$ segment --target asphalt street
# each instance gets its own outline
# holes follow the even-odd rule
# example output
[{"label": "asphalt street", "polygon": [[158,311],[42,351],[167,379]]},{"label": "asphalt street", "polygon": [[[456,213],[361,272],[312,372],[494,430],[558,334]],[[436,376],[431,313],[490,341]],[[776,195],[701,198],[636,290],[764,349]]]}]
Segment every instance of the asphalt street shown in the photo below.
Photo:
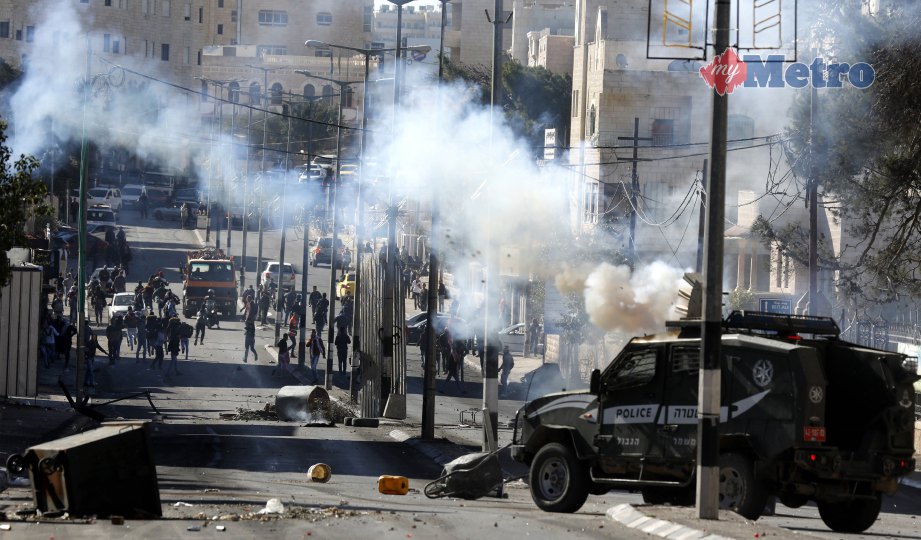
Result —
[{"label": "asphalt street", "polygon": [[[100,365],[94,403],[148,390],[160,415],[141,397],[98,408],[107,416],[152,420],[152,443],[165,519],[114,525],[105,522],[87,523],[48,519],[36,525],[14,520],[0,538],[172,538],[222,534],[238,537],[304,538],[310,536],[337,538],[647,538],[647,534],[620,526],[605,516],[606,509],[621,503],[642,504],[640,495],[621,491],[591,497],[578,514],[550,514],[537,510],[523,481],[511,482],[505,491],[507,498],[483,498],[475,501],[425,498],[422,486],[439,476],[441,468],[416,447],[393,438],[392,431],[418,436],[421,422],[421,367],[417,347],[409,348],[407,420],[383,422],[379,428],[328,427],[279,422],[259,414],[284,385],[301,384],[293,375],[278,369],[265,347],[273,342],[273,326],[257,328],[258,360],[242,361],[243,340],[242,323],[222,320],[220,329],[208,330],[204,345],[192,346],[188,359],[180,358],[180,375],[166,376],[123,347],[125,356],[116,366]],[[205,231],[182,230],[151,220],[142,224],[132,211],[122,217],[135,253],[128,280],[133,284],[162,269],[177,295],[182,292],[178,269],[185,250],[198,247]],[[458,452],[478,450],[482,429],[468,411],[482,407],[480,374],[475,362],[468,362],[461,393],[451,386],[437,398],[436,435]],[[921,538],[916,517],[921,511],[919,491],[906,489],[886,500],[881,520],[866,533],[853,538]],[[775,525],[792,531],[839,539],[825,528],[813,506],[792,510],[779,505],[777,516],[762,518],[750,531],[757,532],[759,525]],[[13,487],[0,495],[0,509],[10,514],[33,506],[28,487]],[[376,488],[379,475],[408,476],[412,490],[405,496],[381,495]],[[523,402],[520,398],[500,400],[500,445],[511,440],[512,431],[506,426]],[[294,262],[300,283],[302,238],[291,229],[285,258]],[[312,483],[306,469],[319,462],[331,465],[332,477],[328,483]],[[308,284],[328,293],[329,268],[309,268]],[[41,374],[47,389],[60,376],[72,385],[73,371],[62,373],[60,362]],[[264,258],[275,259],[278,251],[278,232],[264,234]],[[272,497],[280,500],[286,509],[282,517],[258,515]],[[502,461],[508,478],[526,474],[524,468],[506,459]],[[250,233],[247,254],[255,271],[256,233]],[[231,254],[240,255],[240,231],[234,231]],[[336,386],[347,387],[345,376],[335,378]]]}]

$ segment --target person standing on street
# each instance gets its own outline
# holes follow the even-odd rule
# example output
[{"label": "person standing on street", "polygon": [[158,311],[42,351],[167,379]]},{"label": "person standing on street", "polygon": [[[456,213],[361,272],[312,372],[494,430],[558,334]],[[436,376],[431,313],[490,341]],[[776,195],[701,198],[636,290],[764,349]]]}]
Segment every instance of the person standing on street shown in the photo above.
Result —
[{"label": "person standing on street", "polygon": [[338,372],[341,374],[346,372],[347,361],[348,357],[348,347],[351,341],[347,333],[341,328],[336,332],[336,336],[334,342],[336,349],[338,361]]},{"label": "person standing on street", "polygon": [[327,322],[328,311],[330,303],[326,296],[326,293],[323,293],[316,307],[314,314],[314,322],[317,330],[321,335]]},{"label": "person standing on street", "polygon": [[166,330],[167,349],[171,355],[171,359],[164,374],[168,376],[172,370],[177,376],[182,374],[178,370],[178,356],[180,352],[181,328],[181,322],[178,317],[174,315],[167,321]]},{"label": "person standing on street", "polygon": [[148,217],[148,198],[146,192],[147,191],[143,191],[138,198],[138,205],[141,217],[145,219]]},{"label": "person standing on street", "polygon": [[244,329],[244,356],[243,361],[247,364],[249,351],[252,351],[254,355],[254,361],[258,361],[258,354],[255,348],[255,325],[253,321],[246,321]]},{"label": "person standing on street", "polygon": [[503,348],[502,358],[500,383],[501,385],[500,391],[504,394],[508,391],[508,378],[514,366],[514,359],[506,344]]},{"label": "person standing on street", "polygon": [[311,370],[313,378],[313,382],[315,383],[319,380],[317,372],[317,367],[321,354],[325,359],[325,348],[322,340],[316,330],[311,330],[311,334],[309,339],[306,344],[306,347],[309,352],[311,360]]},{"label": "person standing on street", "polygon": [[115,365],[119,359],[122,336],[122,317],[116,316],[110,322],[106,328],[105,333],[107,340],[109,352],[109,365]]},{"label": "person standing on street", "polygon": [[267,318],[268,312],[271,302],[272,296],[270,291],[267,288],[262,290],[260,294],[259,301],[259,308],[261,324],[264,326],[267,324]]},{"label": "person standing on street", "polygon": [[[276,345],[278,350],[278,367],[286,371],[290,372],[290,351],[293,349],[296,342],[290,335],[286,334],[281,336],[281,338]],[[291,338],[292,344],[289,348],[288,341]],[[276,370],[273,370],[273,375]]]},{"label": "person standing on street", "polygon": [[96,387],[94,360],[96,349],[108,356],[109,352],[104,349],[99,345],[97,337],[93,332],[90,326],[89,321],[85,321],[84,334],[85,375],[84,380],[84,386]]},{"label": "person standing on street", "polygon": [[308,303],[311,309],[311,316],[315,315],[317,306],[321,298],[321,295],[317,289],[317,286],[313,286],[313,289],[308,298]]},{"label": "person standing on street", "polygon": [[137,322],[136,335],[137,339],[136,344],[137,346],[135,350],[136,363],[140,362],[140,356],[143,352],[143,359],[147,360],[148,344],[147,339],[146,318],[141,314],[137,316]]},{"label": "person standing on street", "polygon": [[540,329],[537,317],[531,319],[531,321],[526,330],[526,336],[524,356],[536,355]]}]

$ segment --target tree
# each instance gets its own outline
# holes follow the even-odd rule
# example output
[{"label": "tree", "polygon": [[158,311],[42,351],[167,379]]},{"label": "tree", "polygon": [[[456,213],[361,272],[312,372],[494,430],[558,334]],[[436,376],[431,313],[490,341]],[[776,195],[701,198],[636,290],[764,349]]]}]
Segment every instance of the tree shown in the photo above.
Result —
[{"label": "tree", "polygon": [[[921,39],[916,30],[921,20],[916,8],[908,1],[892,3],[891,11],[875,16],[862,15],[857,2],[818,1],[816,34],[828,37],[820,42],[831,46],[831,51],[821,51],[823,57],[853,58],[852,62],[866,61],[875,67],[876,79],[867,89],[849,88],[822,90],[814,138],[810,140],[810,107],[808,93],[794,103],[790,113],[792,122],[787,131],[789,157],[796,175],[808,179],[814,164],[826,207],[835,220],[840,220],[846,239],[840,254],[820,253],[820,266],[838,272],[837,285],[845,298],[858,304],[891,302],[904,295],[921,297],[921,130],[921,97],[916,90],[921,86]],[[808,225],[792,224],[777,228],[761,218],[753,228],[764,240],[778,244],[785,253],[804,266],[808,260]]]},{"label": "tree", "polygon": [[[508,60],[502,66],[502,97],[501,101],[506,120],[516,133],[530,142],[536,156],[542,157],[544,141],[544,128],[566,129],[570,117],[572,81],[570,75],[557,75],[542,67],[527,67],[514,60]],[[470,87],[479,91],[479,102],[485,105],[490,103],[491,70],[481,65],[467,65],[445,59],[445,81],[462,81]],[[560,139],[565,140],[567,136],[563,135]]]},{"label": "tree", "polygon": [[4,201],[0,206],[0,287],[7,285],[12,273],[5,253],[14,247],[24,245],[26,238],[23,226],[31,216],[51,214],[51,210],[47,203],[47,190],[44,184],[33,178],[33,174],[39,166],[38,160],[31,156],[21,155],[13,161],[13,153],[6,143],[7,139],[6,132],[7,125],[5,121],[0,120],[0,201]]}]

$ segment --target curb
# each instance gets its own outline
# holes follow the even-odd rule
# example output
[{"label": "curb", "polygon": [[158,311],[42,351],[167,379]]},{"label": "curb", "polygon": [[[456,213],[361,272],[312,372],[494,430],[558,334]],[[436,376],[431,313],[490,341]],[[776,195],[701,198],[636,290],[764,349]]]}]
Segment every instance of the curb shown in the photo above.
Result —
[{"label": "curb", "polygon": [[608,518],[632,529],[636,529],[646,533],[675,540],[733,540],[732,538],[723,536],[710,534],[703,531],[664,520],[651,517],[637,510],[632,505],[624,503],[610,508],[605,512]]}]

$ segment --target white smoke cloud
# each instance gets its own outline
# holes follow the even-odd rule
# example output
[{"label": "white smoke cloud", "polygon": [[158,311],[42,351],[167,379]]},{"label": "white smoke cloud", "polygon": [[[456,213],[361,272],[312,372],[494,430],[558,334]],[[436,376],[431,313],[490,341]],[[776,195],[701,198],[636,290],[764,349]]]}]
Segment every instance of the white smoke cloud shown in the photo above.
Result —
[{"label": "white smoke cloud", "polygon": [[606,331],[617,331],[630,333],[653,332],[661,330],[666,320],[677,317],[674,307],[682,277],[683,271],[658,261],[639,268],[631,275],[629,267],[603,263],[597,267],[586,277],[584,290],[586,309],[592,323]]}]

